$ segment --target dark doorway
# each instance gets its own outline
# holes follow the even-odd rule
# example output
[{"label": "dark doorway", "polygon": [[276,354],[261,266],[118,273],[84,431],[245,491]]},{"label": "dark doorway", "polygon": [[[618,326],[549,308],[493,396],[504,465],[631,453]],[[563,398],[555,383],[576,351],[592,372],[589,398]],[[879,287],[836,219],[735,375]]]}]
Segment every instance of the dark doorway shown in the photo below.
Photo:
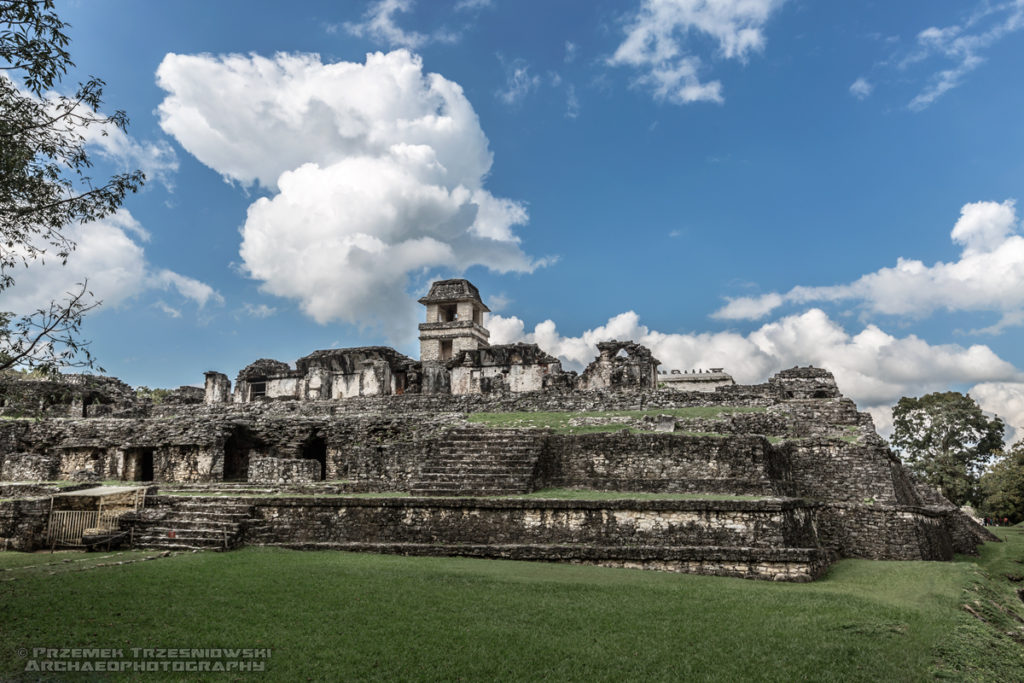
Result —
[{"label": "dark doorway", "polygon": [[326,479],[327,446],[325,441],[321,436],[313,436],[304,443],[302,448],[300,457],[304,459],[311,459],[317,461],[320,465],[320,470],[319,479],[322,481]]},{"label": "dark doorway", "polygon": [[150,448],[135,448],[126,450],[125,455],[122,479],[130,481],[154,481],[154,449]]},{"label": "dark doorway", "polygon": [[233,432],[225,442],[224,449],[223,481],[247,481],[249,457],[250,451],[258,445],[247,429],[242,428]]}]

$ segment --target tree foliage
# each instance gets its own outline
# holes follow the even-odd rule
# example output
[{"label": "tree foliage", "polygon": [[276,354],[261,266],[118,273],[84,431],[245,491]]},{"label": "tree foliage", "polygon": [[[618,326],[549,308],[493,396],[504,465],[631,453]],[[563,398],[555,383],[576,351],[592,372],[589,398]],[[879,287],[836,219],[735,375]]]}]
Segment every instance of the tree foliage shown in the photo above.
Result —
[{"label": "tree foliage", "polygon": [[1004,424],[1000,418],[987,418],[973,398],[957,392],[931,393],[919,398],[901,398],[893,410],[894,426],[890,441],[900,452],[909,469],[926,483],[935,487],[949,500],[957,505],[979,502],[978,480],[985,463],[1002,448]]},{"label": "tree foliage", "polygon": [[1000,519],[1007,518],[1014,524],[1024,521],[1024,441],[1019,441],[1009,451],[1002,455],[986,469],[980,480],[982,494],[981,511],[983,515]]},{"label": "tree foliage", "polygon": [[[98,183],[89,175],[92,164],[86,149],[86,131],[97,126],[103,136],[112,128],[125,130],[129,120],[122,110],[110,115],[101,115],[103,81],[94,77],[79,85],[70,97],[52,92],[73,65],[68,50],[67,25],[56,14],[52,0],[0,0],[0,293],[15,285],[15,269],[51,256],[65,263],[75,245],[68,228],[110,215],[120,207],[128,193],[136,192],[145,180],[141,171],[117,174]],[[84,282],[64,297],[28,315],[0,314],[0,368],[93,366],[94,362],[79,334],[83,315],[97,305]]]}]

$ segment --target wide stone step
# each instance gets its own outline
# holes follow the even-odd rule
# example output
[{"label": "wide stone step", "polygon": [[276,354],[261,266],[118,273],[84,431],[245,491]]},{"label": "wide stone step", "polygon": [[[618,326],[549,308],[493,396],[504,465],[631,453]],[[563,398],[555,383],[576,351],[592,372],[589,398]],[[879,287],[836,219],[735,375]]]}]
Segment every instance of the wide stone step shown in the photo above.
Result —
[{"label": "wide stone step", "polygon": [[498,443],[494,442],[480,443],[459,443],[453,444],[445,442],[438,444],[438,449],[445,449],[462,451],[469,450],[475,450],[499,452],[509,452],[538,453],[544,450],[538,445],[532,445],[513,443]]},{"label": "wide stone step", "polygon": [[332,549],[354,552],[432,556],[459,556],[519,560],[572,562],[617,567],[656,569],[688,573],[801,582],[809,581],[823,574],[836,557],[832,552],[817,548],[761,548],[714,546],[615,546],[516,544],[448,544],[331,542],[327,543],[281,543],[276,545],[293,549],[314,550]]},{"label": "wide stone step", "polygon": [[177,535],[186,535],[190,537],[215,538],[223,538],[225,534],[229,536],[237,534],[238,530],[237,526],[231,528],[221,527],[186,526],[163,523],[148,527],[142,532],[146,535],[162,535],[170,537],[169,534],[174,533]]},{"label": "wide stone step", "polygon": [[137,537],[132,548],[142,549],[179,550],[183,551],[206,550],[222,551],[237,548],[238,544],[229,543],[226,547],[222,542],[214,543],[201,539],[192,539],[180,537],[174,538],[161,538],[141,539]]},{"label": "wide stone step", "polygon": [[523,466],[517,467],[468,465],[466,466],[424,466],[421,470],[421,474],[435,473],[439,474],[462,473],[499,474],[513,476],[529,476],[533,471],[533,466]]},{"label": "wide stone step", "polygon": [[529,493],[528,487],[512,482],[478,481],[460,481],[456,482],[441,480],[420,482],[409,488],[412,493],[435,490],[456,491],[505,490],[518,493]]},{"label": "wide stone step", "polygon": [[231,522],[215,521],[191,518],[175,518],[166,518],[156,521],[154,525],[162,528],[181,529],[211,529],[235,531],[239,528],[242,520]]},{"label": "wide stone step", "polygon": [[495,484],[516,486],[525,488],[527,484],[521,477],[496,475],[490,474],[469,473],[464,475],[448,474],[433,474],[423,475],[415,484],[422,485],[433,483],[441,483],[454,485],[464,485],[473,486],[485,484],[495,485]]},{"label": "wide stone step", "polygon": [[506,454],[489,455],[485,454],[473,454],[439,453],[436,457],[427,459],[428,462],[435,463],[514,463],[519,464],[536,463],[538,458],[532,457],[517,456]]},{"label": "wide stone step", "polygon": [[233,500],[224,500],[210,497],[208,500],[174,500],[168,504],[177,508],[195,510],[202,510],[211,509],[235,511],[246,511],[251,508],[251,504],[244,502],[240,502]]},{"label": "wide stone step", "polygon": [[429,488],[417,489],[415,488],[409,492],[411,496],[421,497],[450,498],[480,498],[492,496],[517,496],[522,494],[530,493],[520,488],[481,488],[477,489],[469,488]]},{"label": "wide stone step", "polygon": [[190,523],[200,523],[211,527],[224,526],[236,526],[250,517],[249,515],[239,516],[186,515],[178,513],[171,513],[154,521],[168,524],[175,523],[179,524]]}]

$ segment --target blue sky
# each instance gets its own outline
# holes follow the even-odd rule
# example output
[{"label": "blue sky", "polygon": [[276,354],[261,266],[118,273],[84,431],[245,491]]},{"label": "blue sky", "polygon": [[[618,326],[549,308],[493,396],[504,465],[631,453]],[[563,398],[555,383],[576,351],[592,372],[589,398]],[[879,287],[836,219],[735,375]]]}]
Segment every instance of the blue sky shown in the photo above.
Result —
[{"label": "blue sky", "polygon": [[75,70],[66,86],[91,73],[106,79],[105,106],[130,113],[128,137],[95,138],[99,172],[142,166],[151,179],[115,219],[78,229],[79,251],[64,269],[33,267],[5,297],[10,308],[28,307],[87,275],[104,305],[84,327],[105,370],[135,385],[172,386],[199,382],[205,369],[233,373],[260,356],[292,361],[318,348],[387,344],[416,356],[417,298],[435,277],[466,276],[492,306],[492,341],[534,340],[574,369],[589,361],[600,338],[633,337],[651,346],[668,368],[727,367],[740,381],[757,383],[782,367],[808,363],[833,369],[843,390],[884,424],[898,397],[951,388],[970,391],[987,409],[1024,426],[1024,243],[1017,200],[1024,194],[1024,87],[1024,0],[833,3],[820,0],[445,1],[323,2],[147,2],[94,0],[57,3],[70,29]]}]

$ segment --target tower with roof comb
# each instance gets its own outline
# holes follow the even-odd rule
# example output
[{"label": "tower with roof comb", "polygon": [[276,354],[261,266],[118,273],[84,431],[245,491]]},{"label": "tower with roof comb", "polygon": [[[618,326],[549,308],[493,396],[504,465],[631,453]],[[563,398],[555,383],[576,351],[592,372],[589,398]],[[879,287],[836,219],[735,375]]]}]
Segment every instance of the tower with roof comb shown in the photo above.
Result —
[{"label": "tower with roof comb", "polygon": [[466,279],[452,279],[433,282],[428,295],[418,300],[426,307],[426,321],[419,326],[421,348],[420,361],[446,362],[463,350],[475,350],[489,347],[489,333],[483,324],[483,315],[490,310],[482,301],[478,289]]}]

